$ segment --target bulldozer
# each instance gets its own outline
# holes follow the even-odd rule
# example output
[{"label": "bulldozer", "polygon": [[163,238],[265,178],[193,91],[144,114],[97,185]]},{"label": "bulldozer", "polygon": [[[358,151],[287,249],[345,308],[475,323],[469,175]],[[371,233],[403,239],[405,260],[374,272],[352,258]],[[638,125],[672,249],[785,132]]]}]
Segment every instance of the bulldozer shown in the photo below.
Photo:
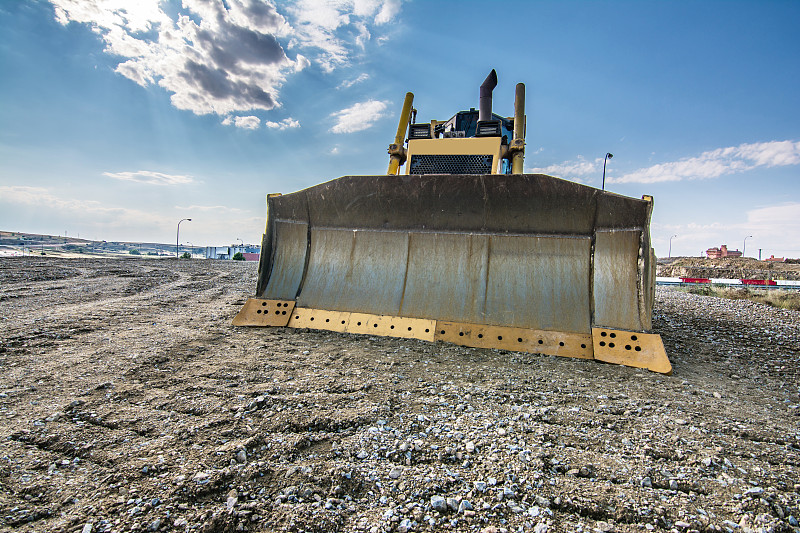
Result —
[{"label": "bulldozer", "polygon": [[503,117],[492,112],[492,97],[498,80],[494,69],[479,88],[479,108],[459,112],[446,121],[417,122],[412,93],[406,93],[394,142],[388,146],[389,164],[386,175],[344,176],[297,192],[267,195],[267,222],[262,241],[256,291],[234,318],[233,325],[302,328],[453,343],[470,347],[590,359],[670,374],[672,369],[660,336],[651,332],[655,285],[655,256],[650,243],[649,225],[653,206],[653,197],[632,198],[543,174],[524,174],[525,129],[525,84],[516,84],[513,117]]}]

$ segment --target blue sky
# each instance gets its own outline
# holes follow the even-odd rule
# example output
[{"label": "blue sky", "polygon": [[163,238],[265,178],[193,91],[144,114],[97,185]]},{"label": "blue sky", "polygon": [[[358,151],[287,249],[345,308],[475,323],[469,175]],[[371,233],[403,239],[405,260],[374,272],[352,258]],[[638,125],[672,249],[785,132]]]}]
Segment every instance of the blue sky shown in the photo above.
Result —
[{"label": "blue sky", "polygon": [[527,147],[525,168],[600,187],[604,153],[615,154],[607,167],[606,189],[628,196],[654,195],[652,234],[657,255],[666,256],[672,234],[672,255],[695,255],[721,243],[740,250],[747,235],[747,255],[800,257],[800,35],[800,2],[674,1],[525,1],[521,2],[361,0],[270,2],[243,0],[124,1],[37,0],[0,2],[0,229],[117,240],[172,242],[178,219],[193,218],[181,226],[181,241],[203,246],[260,241],[265,219],[265,194],[291,192],[347,174],[384,174],[404,92],[413,91],[419,120],[446,119],[459,110],[477,107],[479,84],[493,67],[499,72],[493,110],[511,116],[515,83],[527,86]]}]

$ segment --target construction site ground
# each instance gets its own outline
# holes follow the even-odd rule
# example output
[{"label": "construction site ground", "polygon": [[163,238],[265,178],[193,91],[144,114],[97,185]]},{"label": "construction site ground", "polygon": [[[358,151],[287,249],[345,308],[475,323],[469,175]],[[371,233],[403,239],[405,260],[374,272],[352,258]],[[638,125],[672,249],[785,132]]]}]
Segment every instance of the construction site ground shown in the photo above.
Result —
[{"label": "construction site ground", "polygon": [[26,532],[185,531],[478,531],[483,532],[800,531],[800,314],[747,301],[732,301],[658,288],[654,320],[675,369],[672,376],[590,361],[396,339],[277,328],[237,328],[230,321],[255,287],[256,263],[165,259],[67,259],[35,257],[0,259],[0,529]]}]

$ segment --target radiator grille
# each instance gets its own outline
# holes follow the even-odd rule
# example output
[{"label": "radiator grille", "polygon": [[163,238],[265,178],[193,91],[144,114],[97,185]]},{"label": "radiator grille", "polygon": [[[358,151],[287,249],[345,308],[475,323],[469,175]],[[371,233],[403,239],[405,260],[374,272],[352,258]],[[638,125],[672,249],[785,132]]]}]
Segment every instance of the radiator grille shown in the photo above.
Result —
[{"label": "radiator grille", "polygon": [[493,155],[465,155],[443,154],[419,154],[411,156],[409,173],[417,175],[428,174],[491,174],[492,171]]}]

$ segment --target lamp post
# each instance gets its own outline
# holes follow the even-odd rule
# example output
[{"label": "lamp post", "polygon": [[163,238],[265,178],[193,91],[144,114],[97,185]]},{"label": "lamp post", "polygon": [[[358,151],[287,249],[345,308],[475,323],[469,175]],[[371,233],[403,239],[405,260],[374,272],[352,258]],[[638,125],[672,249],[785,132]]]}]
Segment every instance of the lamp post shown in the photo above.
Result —
[{"label": "lamp post", "polygon": [[745,257],[746,244],[746,240],[747,238],[751,238],[754,236],[750,235],[744,238],[743,244],[742,257]]},{"label": "lamp post", "polygon": [[180,220],[177,225],[176,240],[176,258],[179,258],[179,238],[180,224],[184,221],[190,221],[193,219],[189,218],[185,218]]},{"label": "lamp post", "polygon": [[671,258],[671,243],[673,238],[677,236],[678,235],[672,235],[669,240],[669,247],[668,258]]},{"label": "lamp post", "polygon": [[605,154],[603,171],[602,186],[602,190],[604,190],[605,177],[606,171],[606,164],[608,160],[609,159],[613,158],[613,154],[609,153]]}]

